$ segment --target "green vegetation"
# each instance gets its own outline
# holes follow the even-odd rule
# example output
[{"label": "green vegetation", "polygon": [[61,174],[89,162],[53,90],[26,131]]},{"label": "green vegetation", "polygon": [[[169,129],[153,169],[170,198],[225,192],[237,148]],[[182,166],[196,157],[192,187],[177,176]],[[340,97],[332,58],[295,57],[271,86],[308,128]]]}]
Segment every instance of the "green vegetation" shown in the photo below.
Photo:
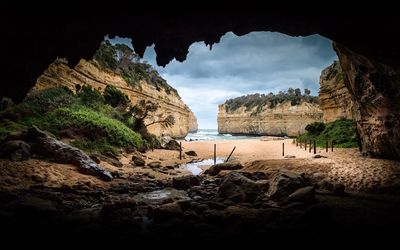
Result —
[{"label": "green vegetation", "polygon": [[277,94],[273,94],[272,92],[268,94],[259,94],[259,93],[247,95],[231,99],[230,99],[225,102],[226,112],[233,112],[241,107],[245,107],[245,111],[252,111],[255,107],[255,111],[253,111],[252,115],[255,115],[261,112],[266,105],[269,108],[273,108],[277,106],[277,105],[286,101],[291,101],[292,106],[298,105],[302,102],[315,103],[319,103],[319,99],[318,96],[311,96],[311,91],[307,89],[304,90],[304,94],[302,94],[300,89],[289,88],[288,91],[284,92],[281,91]]},{"label": "green vegetation", "polygon": [[159,92],[162,88],[169,94],[172,92],[177,95],[178,95],[177,91],[173,88],[159,75],[157,71],[153,69],[151,65],[144,62],[140,62],[140,57],[130,48],[124,44],[120,44],[112,45],[107,39],[101,43],[100,47],[94,55],[94,59],[98,62],[101,67],[105,69],[109,69],[122,76],[127,83],[135,86],[141,79],[156,87]]},{"label": "green vegetation", "polygon": [[303,141],[307,140],[315,140],[318,147],[325,147],[326,141],[333,141],[335,147],[342,148],[347,148],[358,147],[355,125],[354,121],[350,120],[343,119],[341,120],[337,120],[326,124],[317,122],[307,125],[306,128],[307,132],[297,138]]},{"label": "green vegetation", "polygon": [[123,109],[121,110],[110,105],[109,102],[113,104],[122,102],[127,105],[128,98],[116,88],[108,87],[103,96],[99,91],[87,86],[79,87],[75,88],[79,91],[75,94],[67,88],[60,87],[34,91],[19,104],[10,106],[4,110],[0,111],[0,139],[4,139],[6,135],[12,132],[22,130],[28,126],[35,125],[42,129],[50,132],[59,137],[63,137],[67,134],[75,139],[70,143],[87,151],[97,151],[101,153],[109,152],[116,153],[118,148],[128,148],[132,149],[145,150],[149,143],[154,143],[153,140],[146,142],[138,132],[134,131],[135,119]]}]

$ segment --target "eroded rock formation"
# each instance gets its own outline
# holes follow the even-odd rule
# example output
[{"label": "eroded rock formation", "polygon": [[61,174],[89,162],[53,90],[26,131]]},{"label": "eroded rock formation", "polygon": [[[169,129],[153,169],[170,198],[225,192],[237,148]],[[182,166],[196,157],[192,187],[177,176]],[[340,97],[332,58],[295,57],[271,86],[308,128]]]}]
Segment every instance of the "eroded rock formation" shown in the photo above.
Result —
[{"label": "eroded rock formation", "polygon": [[254,109],[247,111],[245,107],[241,107],[234,111],[227,111],[225,104],[219,105],[218,120],[218,133],[241,134],[264,135],[281,135],[296,136],[299,132],[303,133],[307,124],[318,121],[322,121],[323,114],[318,105],[306,102],[302,102],[298,105],[292,106],[290,101],[286,101],[273,108],[264,107],[261,112],[255,113]]},{"label": "eroded rock formation", "polygon": [[331,122],[340,119],[353,119],[353,104],[350,93],[344,83],[344,77],[343,72],[338,61],[334,61],[334,63],[326,68],[321,72],[320,81],[320,91],[319,95],[320,103],[320,107],[323,112],[323,120],[326,122]]},{"label": "eroded rock formation", "polygon": [[339,57],[340,63],[344,73],[344,83],[348,89],[352,97],[354,105],[354,113],[353,117],[357,125],[357,131],[360,137],[363,153],[370,156],[400,159],[400,74],[399,70],[389,66],[372,60],[354,52],[337,43],[334,43],[334,48]]},{"label": "eroded rock formation", "polygon": [[109,84],[116,87],[129,97],[130,101],[134,104],[142,100],[149,100],[155,103],[159,103],[160,107],[154,116],[149,117],[146,123],[151,123],[159,114],[167,115],[172,114],[175,119],[175,123],[171,128],[166,128],[158,124],[150,125],[148,128],[150,132],[158,136],[163,135],[167,135],[180,138],[186,136],[189,131],[197,130],[197,120],[193,113],[190,109],[175,92],[168,93],[162,88],[158,89],[141,79],[135,86],[129,84],[119,75],[109,70],[102,70],[95,60],[87,61],[83,59],[78,63],[74,69],[68,67],[66,60],[58,59],[48,67],[48,69],[38,78],[34,89],[40,89],[58,86],[65,86],[74,91],[76,84],[85,85],[89,85],[101,91]]}]

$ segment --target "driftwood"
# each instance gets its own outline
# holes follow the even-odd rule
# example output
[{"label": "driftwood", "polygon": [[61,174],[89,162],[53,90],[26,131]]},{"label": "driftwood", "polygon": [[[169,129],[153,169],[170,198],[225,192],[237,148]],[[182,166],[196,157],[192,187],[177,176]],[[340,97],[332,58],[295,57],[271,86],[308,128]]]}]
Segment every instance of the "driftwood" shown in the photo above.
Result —
[{"label": "driftwood", "polygon": [[113,179],[112,175],[97,164],[83,151],[75,147],[71,146],[56,139],[50,136],[44,132],[40,130],[35,126],[29,128],[27,137],[31,145],[32,152],[38,155],[53,159],[58,162],[63,163],[72,164],[78,167],[78,170],[82,173],[91,175],[96,176],[101,179],[105,181],[110,181]]}]

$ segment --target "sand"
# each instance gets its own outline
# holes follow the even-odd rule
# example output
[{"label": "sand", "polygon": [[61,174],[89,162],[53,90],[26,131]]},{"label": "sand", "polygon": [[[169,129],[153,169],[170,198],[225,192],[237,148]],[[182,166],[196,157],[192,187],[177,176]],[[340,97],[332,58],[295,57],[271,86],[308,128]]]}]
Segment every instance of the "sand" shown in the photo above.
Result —
[{"label": "sand", "polygon": [[[257,139],[247,140],[205,141],[182,141],[183,149],[182,160],[179,159],[179,151],[167,150],[154,150],[143,154],[146,164],[157,161],[161,163],[162,167],[153,169],[147,166],[139,167],[134,167],[130,164],[132,156],[131,154],[123,154],[119,157],[122,167],[116,167],[102,161],[100,165],[110,172],[119,173],[127,181],[131,175],[143,174],[143,178],[158,179],[168,179],[178,176],[190,174],[192,173],[180,165],[190,162],[194,162],[206,159],[213,159],[214,144],[217,145],[217,157],[226,158],[236,145],[236,149],[230,159],[241,162],[244,167],[243,171],[258,171],[271,172],[282,168],[305,173],[311,176],[319,176],[328,182],[345,184],[347,190],[368,192],[376,190],[381,190],[395,191],[400,189],[400,162],[396,161],[370,158],[362,156],[357,149],[336,149],[332,152],[325,153],[325,149],[318,149],[317,153],[328,158],[312,159],[313,153],[300,148],[293,144],[291,139],[268,141],[264,141]],[[66,164],[59,164],[36,159],[32,159],[24,162],[11,162],[7,160],[0,160],[0,185],[4,188],[28,188],[39,181],[47,186],[60,187],[82,184],[106,189],[108,184],[99,180],[95,177],[79,173],[74,166]],[[285,143],[285,155],[293,155],[296,159],[287,159],[282,156],[282,143]],[[198,156],[189,156],[184,153],[190,150],[194,150]]]}]

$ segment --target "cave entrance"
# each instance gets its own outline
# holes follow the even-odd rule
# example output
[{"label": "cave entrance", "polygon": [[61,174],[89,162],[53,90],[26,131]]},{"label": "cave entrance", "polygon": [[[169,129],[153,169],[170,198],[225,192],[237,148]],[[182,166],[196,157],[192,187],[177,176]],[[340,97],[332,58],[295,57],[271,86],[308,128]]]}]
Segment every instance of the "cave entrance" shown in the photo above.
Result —
[{"label": "cave entrance", "polygon": [[[302,95],[318,96],[319,90],[319,80],[322,70],[333,63],[337,58],[330,40],[318,35],[303,37],[292,37],[278,32],[252,32],[243,36],[237,36],[231,32],[227,32],[221,39],[219,43],[210,47],[201,42],[194,43],[190,46],[187,58],[183,63],[174,60],[164,67],[157,66],[154,47],[147,48],[143,59],[152,65],[171,86],[177,89],[180,96],[183,100],[194,112],[198,120],[198,126],[200,130],[207,129],[217,131],[218,106],[223,104],[230,99],[236,98],[236,102],[240,102],[239,97],[249,95],[249,99],[255,100],[240,104],[249,106],[248,111],[260,103],[258,110],[263,107],[261,103],[267,103],[268,96],[271,92],[276,95],[282,92],[299,95],[298,90]],[[117,37],[111,40],[114,44],[119,43],[124,43],[131,46],[131,40]],[[253,128],[248,131],[237,131],[237,133],[266,134]],[[277,128],[272,133],[287,135],[286,128],[282,128],[280,133]],[[230,131],[220,130],[221,133],[229,133]],[[298,131],[304,132],[305,125]],[[276,98],[286,98],[282,95]],[[231,100],[231,106],[236,104]]]}]

